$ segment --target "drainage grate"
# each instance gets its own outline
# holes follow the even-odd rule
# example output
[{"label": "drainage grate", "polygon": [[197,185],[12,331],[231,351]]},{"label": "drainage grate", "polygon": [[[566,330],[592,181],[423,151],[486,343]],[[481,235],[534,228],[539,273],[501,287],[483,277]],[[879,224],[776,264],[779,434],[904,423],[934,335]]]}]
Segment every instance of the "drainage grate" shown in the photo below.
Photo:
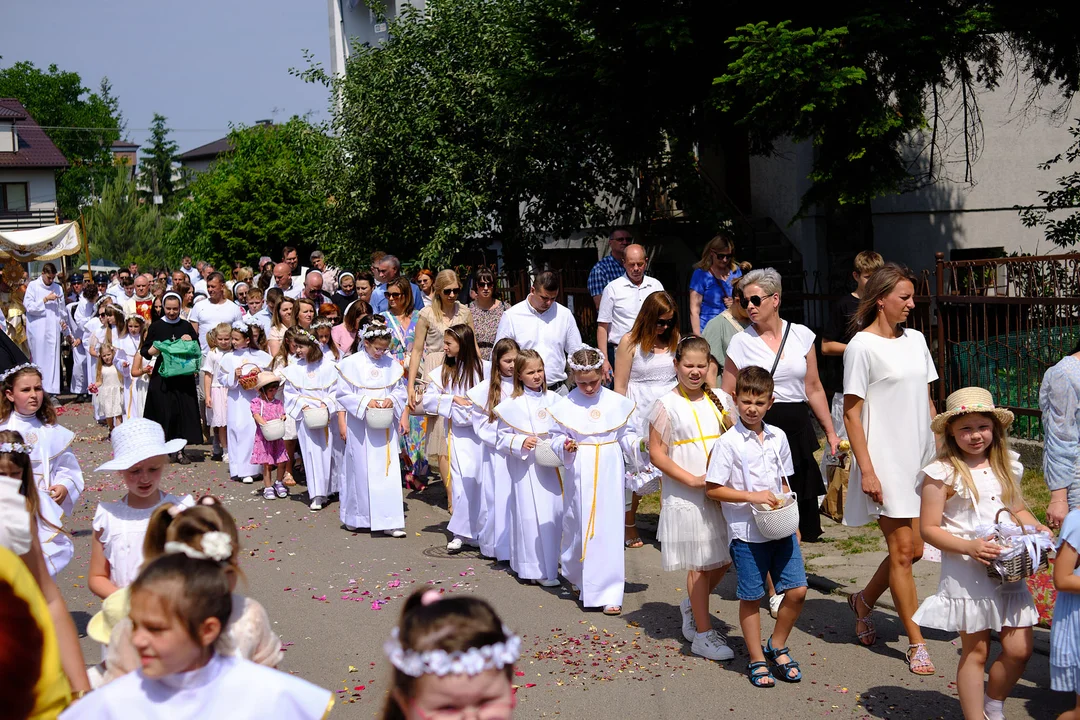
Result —
[{"label": "drainage grate", "polygon": [[482,559],[478,549],[467,546],[460,551],[456,552],[448,552],[444,544],[443,545],[432,546],[422,551],[422,553],[425,557],[444,559],[451,558],[474,559]]}]

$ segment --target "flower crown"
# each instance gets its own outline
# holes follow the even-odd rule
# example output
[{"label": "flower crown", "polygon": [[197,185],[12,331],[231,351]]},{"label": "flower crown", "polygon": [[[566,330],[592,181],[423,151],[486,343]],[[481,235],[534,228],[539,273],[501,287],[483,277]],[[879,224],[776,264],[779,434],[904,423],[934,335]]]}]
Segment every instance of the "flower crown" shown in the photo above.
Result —
[{"label": "flower crown", "polygon": [[232,541],[230,536],[226,533],[218,531],[212,531],[203,534],[200,539],[201,551],[186,543],[173,541],[165,542],[164,549],[165,554],[183,554],[195,559],[212,560],[220,563],[229,560],[232,556]]},{"label": "flower crown", "polygon": [[390,329],[386,325],[371,324],[360,334],[363,339],[368,340],[380,337],[390,337],[392,333]]},{"label": "flower crown", "polygon": [[261,324],[258,319],[254,318],[254,316],[250,314],[245,315],[241,318],[241,322],[250,327],[254,327]]},{"label": "flower crown", "polygon": [[325,327],[328,328],[333,328],[333,322],[327,318],[317,318],[312,324],[312,329],[317,329]]},{"label": "flower crown", "polygon": [[240,320],[236,320],[231,325],[232,329],[241,333],[245,333],[249,332],[251,326],[247,324]]},{"label": "flower crown", "polygon": [[399,639],[399,628],[394,628],[391,632],[391,636],[384,645],[384,651],[394,667],[408,676],[418,678],[426,674],[433,674],[439,676],[463,674],[473,676],[492,669],[499,670],[514,663],[520,657],[521,639],[515,635],[504,624],[502,628],[507,640],[480,647],[470,648],[466,651],[449,653],[443,650],[430,650],[422,652],[403,649]]},{"label": "flower crown", "polygon": [[[567,357],[567,364],[570,369],[575,372],[583,372],[600,370],[603,366],[604,360],[604,356],[598,349],[585,345]],[[591,350],[597,353],[598,359],[592,363],[579,364],[573,361],[573,355],[582,350]]]},{"label": "flower crown", "polygon": [[12,442],[0,443],[0,453],[17,453],[30,454],[33,449],[33,445],[28,443]]},{"label": "flower crown", "polygon": [[296,334],[302,336],[312,343],[317,345],[318,341],[314,334],[307,330],[298,326],[294,326]]},{"label": "flower crown", "polygon": [[26,369],[32,369],[38,371],[40,374],[40,367],[31,362],[22,364],[18,365],[11,368],[0,375],[0,382],[4,382],[10,377],[19,372]]}]

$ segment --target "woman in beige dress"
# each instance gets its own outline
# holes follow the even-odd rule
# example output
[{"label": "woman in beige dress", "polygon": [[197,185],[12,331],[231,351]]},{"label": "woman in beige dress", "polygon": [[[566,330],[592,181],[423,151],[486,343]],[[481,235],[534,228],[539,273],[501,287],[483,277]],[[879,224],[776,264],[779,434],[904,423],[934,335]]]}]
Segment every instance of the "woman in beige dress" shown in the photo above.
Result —
[{"label": "woman in beige dress", "polygon": [[[440,271],[435,280],[432,304],[420,311],[415,330],[415,336],[409,366],[408,383],[411,412],[420,412],[420,404],[413,402],[419,395],[416,390],[417,384],[425,384],[428,372],[440,368],[444,359],[443,345],[445,332],[451,325],[466,324],[473,328],[473,320],[470,310],[458,301],[461,288],[460,280],[453,270]],[[427,456],[430,465],[437,465],[444,482],[448,475],[449,465],[444,420],[436,416],[428,418]],[[450,493],[447,487],[448,499]]]}]

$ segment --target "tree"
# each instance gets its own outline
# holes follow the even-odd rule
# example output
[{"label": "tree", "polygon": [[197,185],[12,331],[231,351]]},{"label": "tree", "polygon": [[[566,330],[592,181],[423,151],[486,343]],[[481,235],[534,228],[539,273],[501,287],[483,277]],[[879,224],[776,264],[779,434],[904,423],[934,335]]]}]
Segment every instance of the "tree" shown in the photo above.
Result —
[{"label": "tree", "polygon": [[178,144],[168,137],[170,131],[166,126],[166,118],[155,112],[151,126],[151,133],[148,145],[143,154],[140,170],[144,187],[143,195],[146,200],[152,202],[154,194],[161,195],[163,199],[162,208],[165,213],[171,211],[177,188],[174,176],[174,165],[177,160]]},{"label": "tree", "polygon": [[[332,83],[339,102],[333,117],[334,142],[322,178],[328,201],[326,250],[337,264],[361,266],[370,250],[382,249],[435,266],[447,266],[464,250],[483,250],[497,241],[510,264],[521,264],[546,235],[564,235],[594,224],[607,224],[618,210],[620,190],[634,179],[627,168],[611,168],[586,128],[569,130],[561,118],[539,120],[533,103],[520,101],[513,89],[526,69],[522,38],[514,30],[514,15],[520,11],[519,0],[429,0],[423,13],[410,6],[389,24],[389,40],[380,48],[356,47],[343,78]],[[315,66],[302,74],[309,79],[332,82]],[[597,197],[611,197],[610,207],[600,206]]]},{"label": "tree", "polygon": [[130,169],[122,166],[114,168],[113,176],[100,191],[100,197],[86,212],[86,227],[92,256],[106,258],[125,265],[135,261],[142,267],[164,267],[165,259],[162,244],[164,234],[165,220],[154,205],[141,201],[135,181],[131,178]]},{"label": "tree", "polygon": [[230,152],[217,159],[207,172],[197,175],[185,190],[185,198],[178,203],[179,222],[166,239],[166,249],[172,261],[187,255],[201,258],[217,266],[226,266],[237,259],[254,265],[261,255],[277,257],[283,244],[311,250],[320,238],[327,200],[317,191],[319,169],[325,155],[328,139],[320,130],[300,118],[295,117],[280,125],[233,128],[229,135]]},{"label": "tree", "polygon": [[[1046,238],[1060,248],[1070,248],[1080,242],[1080,171],[1074,171],[1057,179],[1057,188],[1049,191],[1043,190],[1036,191],[1044,205],[1043,209],[1032,206],[1018,208],[1022,223],[1027,227],[1042,227]],[[1070,129],[1070,134],[1074,141],[1063,154],[1059,154],[1038,166],[1042,170],[1051,170],[1064,160],[1069,166],[1080,160],[1080,117]]]},{"label": "tree", "polygon": [[87,204],[93,196],[113,175],[112,143],[120,138],[121,121],[118,103],[106,78],[102,82],[103,95],[90,92],[76,72],[60,71],[56,65],[50,65],[46,72],[27,62],[18,62],[10,67],[0,69],[0,97],[12,97],[18,99],[68,160],[71,167],[57,172],[57,199],[62,214],[67,217],[77,217],[80,206]]}]

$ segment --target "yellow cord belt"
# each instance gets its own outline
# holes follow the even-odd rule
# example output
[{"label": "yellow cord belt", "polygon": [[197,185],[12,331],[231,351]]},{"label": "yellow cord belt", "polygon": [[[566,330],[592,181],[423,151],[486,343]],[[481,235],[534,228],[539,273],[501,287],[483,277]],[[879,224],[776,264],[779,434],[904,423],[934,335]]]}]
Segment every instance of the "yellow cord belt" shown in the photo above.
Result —
[{"label": "yellow cord belt", "polygon": [[[708,464],[711,454],[706,444],[706,440],[715,440],[721,436],[715,435],[705,436],[702,427],[700,420],[693,403],[689,398],[681,384],[678,388],[680,395],[687,400],[694,418],[696,426],[698,430],[698,437],[686,440],[677,441],[671,444],[674,446],[699,442],[700,441],[706,457],[706,464]],[[719,422],[721,431],[723,430],[723,415],[726,414],[722,410],[718,410],[710,399],[708,404],[716,416]]]},{"label": "yellow cord belt", "polygon": [[597,500],[600,450],[601,446],[616,444],[617,441],[607,441],[605,442],[581,442],[577,443],[579,448],[583,446],[590,446],[594,448],[594,467],[593,490],[590,515],[583,537],[583,552],[580,560],[583,562],[586,556],[588,540],[595,536],[595,520]]}]

